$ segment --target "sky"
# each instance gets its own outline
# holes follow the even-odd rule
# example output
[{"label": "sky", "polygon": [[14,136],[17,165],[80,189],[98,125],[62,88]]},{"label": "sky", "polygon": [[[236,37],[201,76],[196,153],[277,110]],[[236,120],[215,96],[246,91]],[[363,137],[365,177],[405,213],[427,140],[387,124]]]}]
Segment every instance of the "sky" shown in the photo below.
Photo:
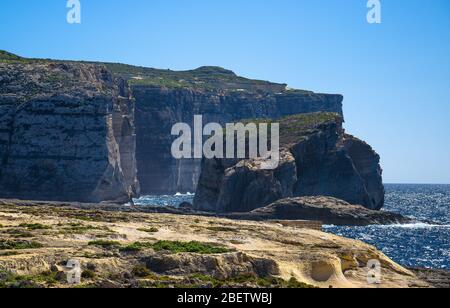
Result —
[{"label": "sky", "polygon": [[325,93],[344,94],[345,129],[350,133],[370,143],[380,155],[386,183],[450,183],[450,0],[381,0],[382,24],[368,24],[366,16],[369,11],[365,0],[81,0],[81,24],[67,24],[67,0],[30,1],[26,0],[1,0],[0,5],[0,48],[26,57],[119,62],[152,67],[186,70],[206,65],[222,66],[246,77],[290,84],[290,87]]}]

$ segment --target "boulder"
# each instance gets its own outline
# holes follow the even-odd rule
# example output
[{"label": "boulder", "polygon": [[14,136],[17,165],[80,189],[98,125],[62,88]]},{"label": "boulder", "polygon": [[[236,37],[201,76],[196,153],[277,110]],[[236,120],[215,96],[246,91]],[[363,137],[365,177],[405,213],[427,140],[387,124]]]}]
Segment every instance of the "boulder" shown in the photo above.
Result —
[{"label": "boulder", "polygon": [[347,202],[331,197],[320,197],[303,197],[282,199],[262,208],[257,209],[249,213],[227,215],[226,217],[253,220],[298,220],[319,221],[326,225],[361,226],[381,224],[385,225],[392,224],[400,224],[411,223],[412,220],[401,215],[382,211],[371,210],[358,205],[352,205]]}]

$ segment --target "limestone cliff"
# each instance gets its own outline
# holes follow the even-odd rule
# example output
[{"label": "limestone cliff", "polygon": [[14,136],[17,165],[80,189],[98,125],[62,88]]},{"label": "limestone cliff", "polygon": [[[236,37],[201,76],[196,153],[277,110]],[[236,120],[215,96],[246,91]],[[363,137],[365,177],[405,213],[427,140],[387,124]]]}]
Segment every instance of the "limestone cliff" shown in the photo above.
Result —
[{"label": "limestone cliff", "polygon": [[117,64],[107,64],[108,68],[116,74],[128,80],[136,100],[137,159],[139,180],[143,194],[163,194],[181,192],[195,192],[201,169],[201,160],[174,160],[170,153],[171,145],[175,137],[170,135],[172,126],[176,123],[183,122],[192,125],[194,115],[203,115],[204,123],[213,122],[223,124],[249,118],[277,118],[288,115],[321,111],[326,111],[342,113],[342,95],[317,94],[312,92],[296,90],[289,90],[285,84],[279,84],[243,78],[230,71],[216,67],[202,67],[193,71],[178,72],[135,67]]},{"label": "limestone cliff", "polygon": [[134,102],[125,81],[116,78],[102,66],[86,64],[31,60],[6,57],[3,53],[0,65],[0,195],[5,198],[16,198],[42,200],[55,200],[93,202],[110,201],[125,202],[138,193],[139,188],[136,176],[134,112]]},{"label": "limestone cliff", "polygon": [[281,162],[276,170],[262,170],[260,159],[235,160],[223,159],[204,160],[198,188],[194,203],[194,209],[221,212],[247,212],[270,204],[284,198],[307,196],[329,196],[344,200],[352,204],[361,205],[370,209],[381,209],[384,203],[384,193],[378,156],[368,145],[353,137],[346,135],[342,127],[342,117],[335,113],[314,113],[287,117],[279,120],[280,130]]}]

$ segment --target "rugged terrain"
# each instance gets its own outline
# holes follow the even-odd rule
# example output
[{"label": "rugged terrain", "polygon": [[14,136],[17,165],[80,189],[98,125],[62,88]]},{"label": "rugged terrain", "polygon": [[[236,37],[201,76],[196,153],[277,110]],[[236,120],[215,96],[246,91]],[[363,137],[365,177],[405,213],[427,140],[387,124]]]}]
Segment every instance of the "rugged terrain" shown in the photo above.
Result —
[{"label": "rugged terrain", "polygon": [[[0,50],[0,155],[9,172],[0,188],[0,196],[39,199],[52,199],[84,201],[122,199],[121,194],[133,195],[139,191],[139,182],[143,194],[162,194],[195,191],[200,173],[201,160],[174,160],[170,151],[172,142],[176,137],[171,135],[171,128],[175,123],[184,122],[192,125],[193,115],[202,114],[205,122],[216,122],[223,124],[246,118],[276,118],[287,115],[320,111],[330,111],[342,114],[342,95],[317,94],[307,91],[289,89],[287,85],[243,78],[228,70],[217,67],[202,67],[194,70],[179,72],[132,66],[122,64],[64,61],[23,58]],[[104,173],[102,184],[113,188],[118,194],[99,193],[91,194],[92,186],[98,183],[98,173],[79,181],[80,187],[64,182],[64,178],[79,170],[87,168],[100,172],[105,167],[99,161],[109,155],[109,166]],[[30,173],[38,173],[39,181],[20,183],[14,179]],[[41,184],[44,177],[53,177],[53,183]],[[78,198],[83,195],[90,196],[88,200]],[[54,186],[60,193],[50,190]],[[33,187],[25,192],[23,187]],[[63,178],[61,170],[66,170]],[[72,194],[67,194],[69,186]],[[110,188],[100,188],[104,192]]]},{"label": "rugged terrain", "polygon": [[[423,280],[431,275],[420,274],[425,278],[419,278],[412,272],[396,264],[374,248],[361,242],[347,239],[319,231],[266,222],[233,221],[220,218],[157,214],[110,212],[51,204],[28,205],[4,201],[0,204],[0,287],[70,287],[66,282],[67,261],[73,259],[81,261],[82,271],[82,283],[71,287],[211,287],[230,286],[253,287],[351,287],[432,287],[432,278],[429,283]],[[368,284],[368,260],[380,260],[382,267],[381,285]]]},{"label": "rugged terrain", "polygon": [[136,101],[137,162],[139,171],[138,175],[143,194],[173,194],[177,192],[195,192],[200,174],[201,160],[186,159],[176,160],[171,155],[171,144],[176,137],[169,135],[174,124],[182,122],[193,126],[194,115],[203,115],[204,123],[216,122],[222,125],[250,118],[266,118],[273,119],[288,115],[321,111],[336,112],[342,114],[342,103],[343,97],[339,95],[319,94],[307,91],[289,89],[286,84],[280,84],[243,78],[228,70],[217,67],[203,67],[190,71],[178,72],[145,68],[116,64],[106,64],[107,68],[116,75],[128,80]]},{"label": "rugged terrain", "polygon": [[194,209],[221,213],[232,212],[248,212],[268,205],[280,199],[307,196],[331,196],[355,205],[360,205],[373,210],[380,210],[384,204],[384,188],[381,175],[380,158],[369,145],[354,137],[346,134],[342,126],[343,119],[340,114],[319,112],[285,117],[275,121],[280,124],[280,163],[275,170],[263,170],[262,165],[265,159],[203,159],[202,171],[194,202]]},{"label": "rugged terrain", "polygon": [[247,213],[233,213],[223,215],[228,218],[259,221],[278,220],[287,222],[299,220],[308,221],[319,221],[325,225],[348,226],[387,225],[412,223],[413,220],[398,214],[382,211],[371,210],[358,205],[352,205],[344,201],[330,197],[318,196],[314,197],[308,197],[288,198],[277,201],[265,207],[259,208]]},{"label": "rugged terrain", "polygon": [[5,198],[99,202],[106,200],[118,202],[127,202],[139,193],[135,154],[134,101],[125,81],[115,77],[102,66],[78,63],[69,63],[21,59],[2,53],[0,57],[0,195]]}]

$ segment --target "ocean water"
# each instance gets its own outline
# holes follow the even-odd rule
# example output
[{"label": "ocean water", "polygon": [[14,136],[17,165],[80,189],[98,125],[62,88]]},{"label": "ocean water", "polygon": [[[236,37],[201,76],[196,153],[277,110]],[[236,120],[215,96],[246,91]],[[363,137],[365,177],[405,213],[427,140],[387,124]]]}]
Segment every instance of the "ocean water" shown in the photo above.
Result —
[{"label": "ocean water", "polygon": [[324,230],[338,235],[361,240],[373,245],[399,264],[412,267],[422,267],[436,269],[450,269],[450,185],[402,185],[392,184],[386,186],[386,204],[383,210],[394,212],[419,220],[436,222],[436,224],[426,224],[422,223],[407,225],[352,227],[345,227],[325,226]]},{"label": "ocean water", "polygon": [[190,193],[184,194],[178,193],[175,195],[160,195],[158,196],[154,195],[144,196],[138,199],[134,199],[135,205],[142,206],[171,206],[178,207],[181,203],[186,202],[193,204],[194,194]]},{"label": "ocean water", "polygon": [[[324,226],[324,231],[350,238],[361,240],[376,247],[392,259],[403,266],[432,268],[437,269],[450,269],[450,185],[406,185],[388,184],[386,188],[386,204],[384,210],[394,212],[423,221],[432,221],[436,224],[424,223],[406,225],[351,227]],[[177,206],[183,202],[193,202],[194,194],[178,194],[174,196],[146,196],[136,200],[136,205],[149,206]]]}]

